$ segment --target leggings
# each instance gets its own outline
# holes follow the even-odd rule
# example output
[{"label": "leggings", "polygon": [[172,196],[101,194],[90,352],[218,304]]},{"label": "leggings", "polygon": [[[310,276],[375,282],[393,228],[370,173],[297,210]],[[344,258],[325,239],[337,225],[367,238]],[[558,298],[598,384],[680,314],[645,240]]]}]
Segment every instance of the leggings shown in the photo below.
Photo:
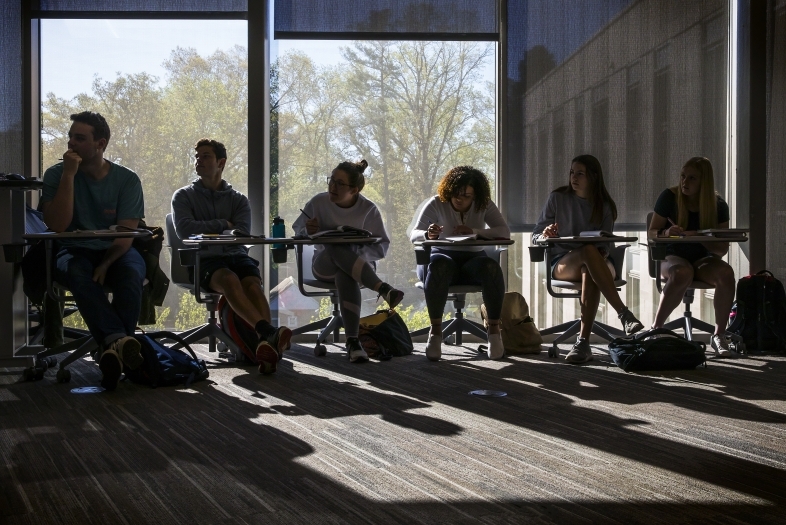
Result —
[{"label": "leggings", "polygon": [[373,267],[348,246],[334,245],[325,245],[323,250],[316,255],[312,262],[312,270],[315,277],[320,280],[335,283],[337,288],[339,307],[345,331],[346,337],[358,337],[359,323],[361,309],[361,296],[359,283],[369,289],[374,289],[381,281],[377,276]]},{"label": "leggings", "polygon": [[428,266],[419,265],[417,271],[419,279],[423,282],[428,313],[431,319],[437,319],[442,317],[447,299],[449,286],[459,284],[473,284],[482,286],[482,297],[487,310],[489,319],[500,319],[505,289],[504,281],[501,269],[498,263],[489,257],[482,251],[464,251],[432,249]]}]

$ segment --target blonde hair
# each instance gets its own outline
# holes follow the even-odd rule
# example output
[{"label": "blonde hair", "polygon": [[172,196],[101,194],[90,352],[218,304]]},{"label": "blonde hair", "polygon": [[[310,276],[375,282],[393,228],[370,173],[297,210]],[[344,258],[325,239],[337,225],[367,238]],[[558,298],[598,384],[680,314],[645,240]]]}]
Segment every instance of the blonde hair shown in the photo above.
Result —
[{"label": "blonde hair", "polygon": [[[717,211],[717,202],[718,194],[715,190],[712,163],[705,157],[693,157],[684,164],[682,170],[689,166],[699,171],[700,177],[699,210],[699,229],[705,229],[716,228],[718,224]],[[682,192],[679,184],[669,189],[676,194],[678,215],[677,218],[677,224],[685,230],[688,226],[688,217],[689,211],[687,207],[687,198]]]}]

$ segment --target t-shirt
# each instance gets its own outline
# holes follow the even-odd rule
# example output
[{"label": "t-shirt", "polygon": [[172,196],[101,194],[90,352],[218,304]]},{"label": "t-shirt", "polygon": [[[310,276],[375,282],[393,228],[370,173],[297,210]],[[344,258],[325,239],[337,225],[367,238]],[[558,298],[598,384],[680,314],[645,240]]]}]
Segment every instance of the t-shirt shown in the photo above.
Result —
[{"label": "t-shirt", "polygon": [[[704,244],[696,243],[675,243],[666,245],[666,254],[675,255],[685,258],[692,263],[711,254]],[[654,212],[663,217],[669,219],[676,223],[678,214],[677,199],[676,195],[672,190],[667,188],[659,196],[654,207]],[[730,217],[728,204],[719,196],[717,198],[717,220],[718,224],[728,222]],[[695,231],[700,229],[700,219],[699,212],[694,212],[688,211],[688,223],[686,231]]]},{"label": "t-shirt", "polygon": [[[140,179],[132,170],[111,162],[110,169],[105,177],[97,181],[78,170],[74,178],[74,207],[72,221],[65,231],[86,230],[99,230],[106,229],[124,219],[140,219],[144,217],[144,205],[142,188]],[[41,203],[51,202],[55,197],[63,172],[63,164],[59,163],[46,170],[44,177],[44,184]],[[63,246],[77,246],[90,249],[105,250],[113,243],[112,239],[69,240],[65,239],[59,243]]]}]

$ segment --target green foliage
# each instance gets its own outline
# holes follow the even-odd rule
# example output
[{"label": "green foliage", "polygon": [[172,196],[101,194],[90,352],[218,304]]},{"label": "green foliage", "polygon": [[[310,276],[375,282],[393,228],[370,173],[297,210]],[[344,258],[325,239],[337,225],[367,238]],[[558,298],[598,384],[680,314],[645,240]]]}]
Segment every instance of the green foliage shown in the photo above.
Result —
[{"label": "green foliage", "polygon": [[322,297],[319,303],[319,307],[315,315],[310,318],[309,323],[312,323],[331,316],[333,311],[332,303],[329,297]]},{"label": "green foliage", "polygon": [[[427,310],[423,308],[416,310],[414,304],[406,307],[398,307],[396,310],[411,332],[423,328],[429,327],[431,323]],[[442,317],[444,321],[450,319],[450,314],[446,314]]]},{"label": "green foliage", "polygon": [[207,312],[204,305],[197,303],[193,295],[186,292],[180,292],[180,296],[179,307],[175,319],[175,329],[179,331],[187,330],[205,323]]},{"label": "green foliage", "polygon": [[77,311],[63,319],[63,326],[66,327],[84,330],[88,329],[86,324],[80,313]]}]

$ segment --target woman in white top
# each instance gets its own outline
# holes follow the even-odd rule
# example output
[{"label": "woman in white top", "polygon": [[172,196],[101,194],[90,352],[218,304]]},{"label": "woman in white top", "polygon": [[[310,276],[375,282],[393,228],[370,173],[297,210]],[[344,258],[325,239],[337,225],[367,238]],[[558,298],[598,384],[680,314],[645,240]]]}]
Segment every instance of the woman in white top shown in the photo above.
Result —
[{"label": "woman in white top", "polygon": [[[609,257],[608,244],[585,244],[575,248],[569,244],[562,245],[556,244],[553,252],[549,270],[556,279],[581,282],[581,326],[579,335],[573,349],[565,356],[568,363],[582,363],[592,360],[592,351],[588,341],[602,294],[618,314],[625,331],[629,336],[644,327],[622,301],[614,284],[614,263]],[[569,176],[568,185],[555,189],[549,196],[533,232],[532,239],[579,235],[583,231],[605,230],[611,232],[617,216],[616,205],[605,187],[601,165],[593,155],[579,155],[572,160]]]},{"label": "woman in white top", "polygon": [[328,179],[328,191],[315,196],[303,207],[303,212],[293,224],[296,235],[312,235],[320,231],[335,229],[339,226],[349,226],[366,230],[376,237],[382,237],[379,243],[359,245],[317,245],[312,263],[313,275],[319,279],[336,283],[340,310],[345,331],[348,356],[351,362],[363,362],[368,360],[368,356],[360,344],[358,338],[361,304],[360,283],[367,288],[378,292],[393,309],[402,301],[404,293],[377,278],[373,264],[386,256],[390,242],[379,211],[374,203],[360,194],[365,184],[364,172],[368,164],[364,159],[357,163],[347,161],[339,164]]},{"label": "woman in white top", "polygon": [[[442,318],[450,284],[481,284],[484,303],[488,314],[488,338],[490,359],[501,359],[504,354],[499,323],[505,288],[502,272],[498,262],[488,257],[481,246],[470,246],[440,247],[431,248],[429,265],[418,265],[417,273],[424,286],[426,301],[431,324],[426,351],[427,358],[435,362],[441,358]],[[489,239],[510,237],[510,231],[498,208],[491,200],[489,181],[484,173],[470,166],[459,166],[451,169],[442,179],[438,188],[438,194],[428,201],[421,211],[411,235],[411,242],[439,239],[454,235],[474,235]]]}]

